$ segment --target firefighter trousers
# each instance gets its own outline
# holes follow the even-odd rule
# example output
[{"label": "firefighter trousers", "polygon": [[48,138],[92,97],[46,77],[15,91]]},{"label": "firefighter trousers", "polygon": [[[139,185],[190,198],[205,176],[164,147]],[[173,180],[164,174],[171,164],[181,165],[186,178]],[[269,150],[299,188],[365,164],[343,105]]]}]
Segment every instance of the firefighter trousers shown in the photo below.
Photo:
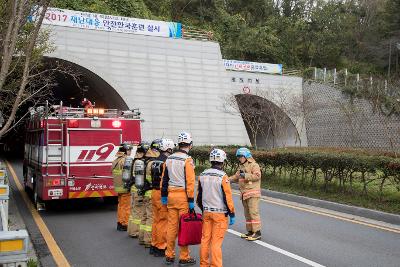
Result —
[{"label": "firefighter trousers", "polygon": [[142,215],[140,224],[139,235],[139,242],[144,243],[144,245],[149,246],[151,245],[152,239],[152,226],[153,222],[152,207],[152,190],[147,190],[143,198],[143,204],[141,207],[142,211],[141,212]]},{"label": "firefighter trousers", "polygon": [[[224,213],[203,212],[202,236],[200,250],[200,267],[222,267],[222,245],[224,238],[225,233],[228,228],[228,220]],[[210,253],[211,255],[211,262],[210,259]]]},{"label": "firefighter trousers", "polygon": [[129,218],[131,206],[131,194],[129,193],[119,193],[118,196],[117,218],[117,222],[123,225],[123,226],[127,226]]},{"label": "firefighter trousers", "polygon": [[242,201],[244,207],[244,211],[246,222],[246,230],[248,231],[255,232],[261,230],[261,221],[259,211],[259,205],[260,197],[250,197],[250,198],[243,200]]},{"label": "firefighter trousers", "polygon": [[128,229],[128,234],[132,237],[138,237],[139,235],[140,226],[141,222],[142,214],[143,208],[142,210],[143,202],[143,196],[139,196],[136,189],[132,189],[132,199],[131,214],[129,218]]},{"label": "firefighter trousers", "polygon": [[162,250],[166,250],[166,236],[167,228],[168,210],[166,205],[162,205],[161,200],[161,190],[152,190],[152,206],[153,214],[152,237],[152,246]]},{"label": "firefighter trousers", "polygon": [[[167,206],[168,210],[168,215],[167,238],[167,242],[166,257],[171,258],[175,258],[175,244],[178,232],[180,216],[184,214],[188,213],[189,209],[188,205],[187,196],[185,189],[181,188],[173,189],[169,189],[168,194],[168,202]],[[183,246],[178,248],[180,248],[179,260],[186,260],[190,258],[190,252],[188,246]]]}]

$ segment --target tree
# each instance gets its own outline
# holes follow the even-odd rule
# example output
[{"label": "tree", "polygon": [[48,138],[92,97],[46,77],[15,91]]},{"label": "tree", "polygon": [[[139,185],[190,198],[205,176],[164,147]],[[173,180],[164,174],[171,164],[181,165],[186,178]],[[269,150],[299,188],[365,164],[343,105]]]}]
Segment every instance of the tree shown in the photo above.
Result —
[{"label": "tree", "polygon": [[237,115],[241,116],[249,134],[250,140],[255,149],[257,149],[257,138],[262,131],[264,116],[264,110],[261,108],[263,100],[262,98],[257,96],[244,94],[234,95],[233,94],[228,96],[224,99],[223,106],[223,111],[233,115]]},{"label": "tree", "polygon": [[[0,139],[16,125],[15,121],[17,113],[24,104],[44,96],[49,87],[49,80],[45,78],[49,71],[42,68],[42,55],[51,49],[48,43],[48,32],[40,30],[50,0],[0,0],[0,55],[1,59],[0,76],[0,111],[3,115],[5,122],[0,130]],[[27,18],[35,18],[34,20]]]}]

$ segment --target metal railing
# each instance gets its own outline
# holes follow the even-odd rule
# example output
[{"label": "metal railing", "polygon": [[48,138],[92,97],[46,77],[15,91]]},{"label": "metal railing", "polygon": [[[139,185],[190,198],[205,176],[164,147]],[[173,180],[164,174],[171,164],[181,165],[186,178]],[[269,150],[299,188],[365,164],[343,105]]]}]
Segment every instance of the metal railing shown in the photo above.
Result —
[{"label": "metal railing", "polygon": [[191,39],[205,41],[215,41],[214,34],[212,31],[208,31],[195,28],[195,27],[184,25],[182,25],[182,38],[185,39]]},{"label": "metal railing", "polygon": [[28,246],[29,238],[27,230],[9,231],[8,219],[8,211],[9,195],[10,193],[7,172],[7,169],[3,162],[0,160],[0,229],[0,266],[26,267],[28,259]]}]

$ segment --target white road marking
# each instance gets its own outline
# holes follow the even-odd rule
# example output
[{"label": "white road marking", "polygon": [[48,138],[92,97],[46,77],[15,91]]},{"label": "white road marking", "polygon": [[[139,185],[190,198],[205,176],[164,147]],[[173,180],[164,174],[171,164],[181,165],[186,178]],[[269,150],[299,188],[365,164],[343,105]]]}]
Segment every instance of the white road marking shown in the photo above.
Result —
[{"label": "white road marking", "polygon": [[[325,267],[325,266],[312,261],[292,253],[272,245],[259,240],[255,241],[252,242],[256,243],[262,246],[279,253],[299,261],[304,263],[310,266],[317,267]],[[240,237],[241,235],[241,233],[231,229],[226,230],[230,233]]]}]

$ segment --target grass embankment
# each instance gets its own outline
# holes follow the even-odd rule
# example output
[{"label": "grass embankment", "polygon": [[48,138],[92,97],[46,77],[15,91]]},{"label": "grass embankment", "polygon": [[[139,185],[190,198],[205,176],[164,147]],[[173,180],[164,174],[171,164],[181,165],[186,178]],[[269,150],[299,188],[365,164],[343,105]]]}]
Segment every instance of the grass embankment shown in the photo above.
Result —
[{"label": "grass embankment", "polygon": [[[253,151],[254,156],[259,163],[263,171],[262,186],[267,189],[336,202],[384,211],[400,215],[400,159],[389,153],[380,153],[356,149],[308,148],[292,149],[279,149],[271,151]],[[210,150],[210,147],[197,147],[191,152],[196,160],[196,173],[200,173],[204,168],[208,167],[207,160],[207,155]],[[237,167],[237,161],[234,155],[235,148],[224,148],[228,155],[226,171],[232,174]]]}]

